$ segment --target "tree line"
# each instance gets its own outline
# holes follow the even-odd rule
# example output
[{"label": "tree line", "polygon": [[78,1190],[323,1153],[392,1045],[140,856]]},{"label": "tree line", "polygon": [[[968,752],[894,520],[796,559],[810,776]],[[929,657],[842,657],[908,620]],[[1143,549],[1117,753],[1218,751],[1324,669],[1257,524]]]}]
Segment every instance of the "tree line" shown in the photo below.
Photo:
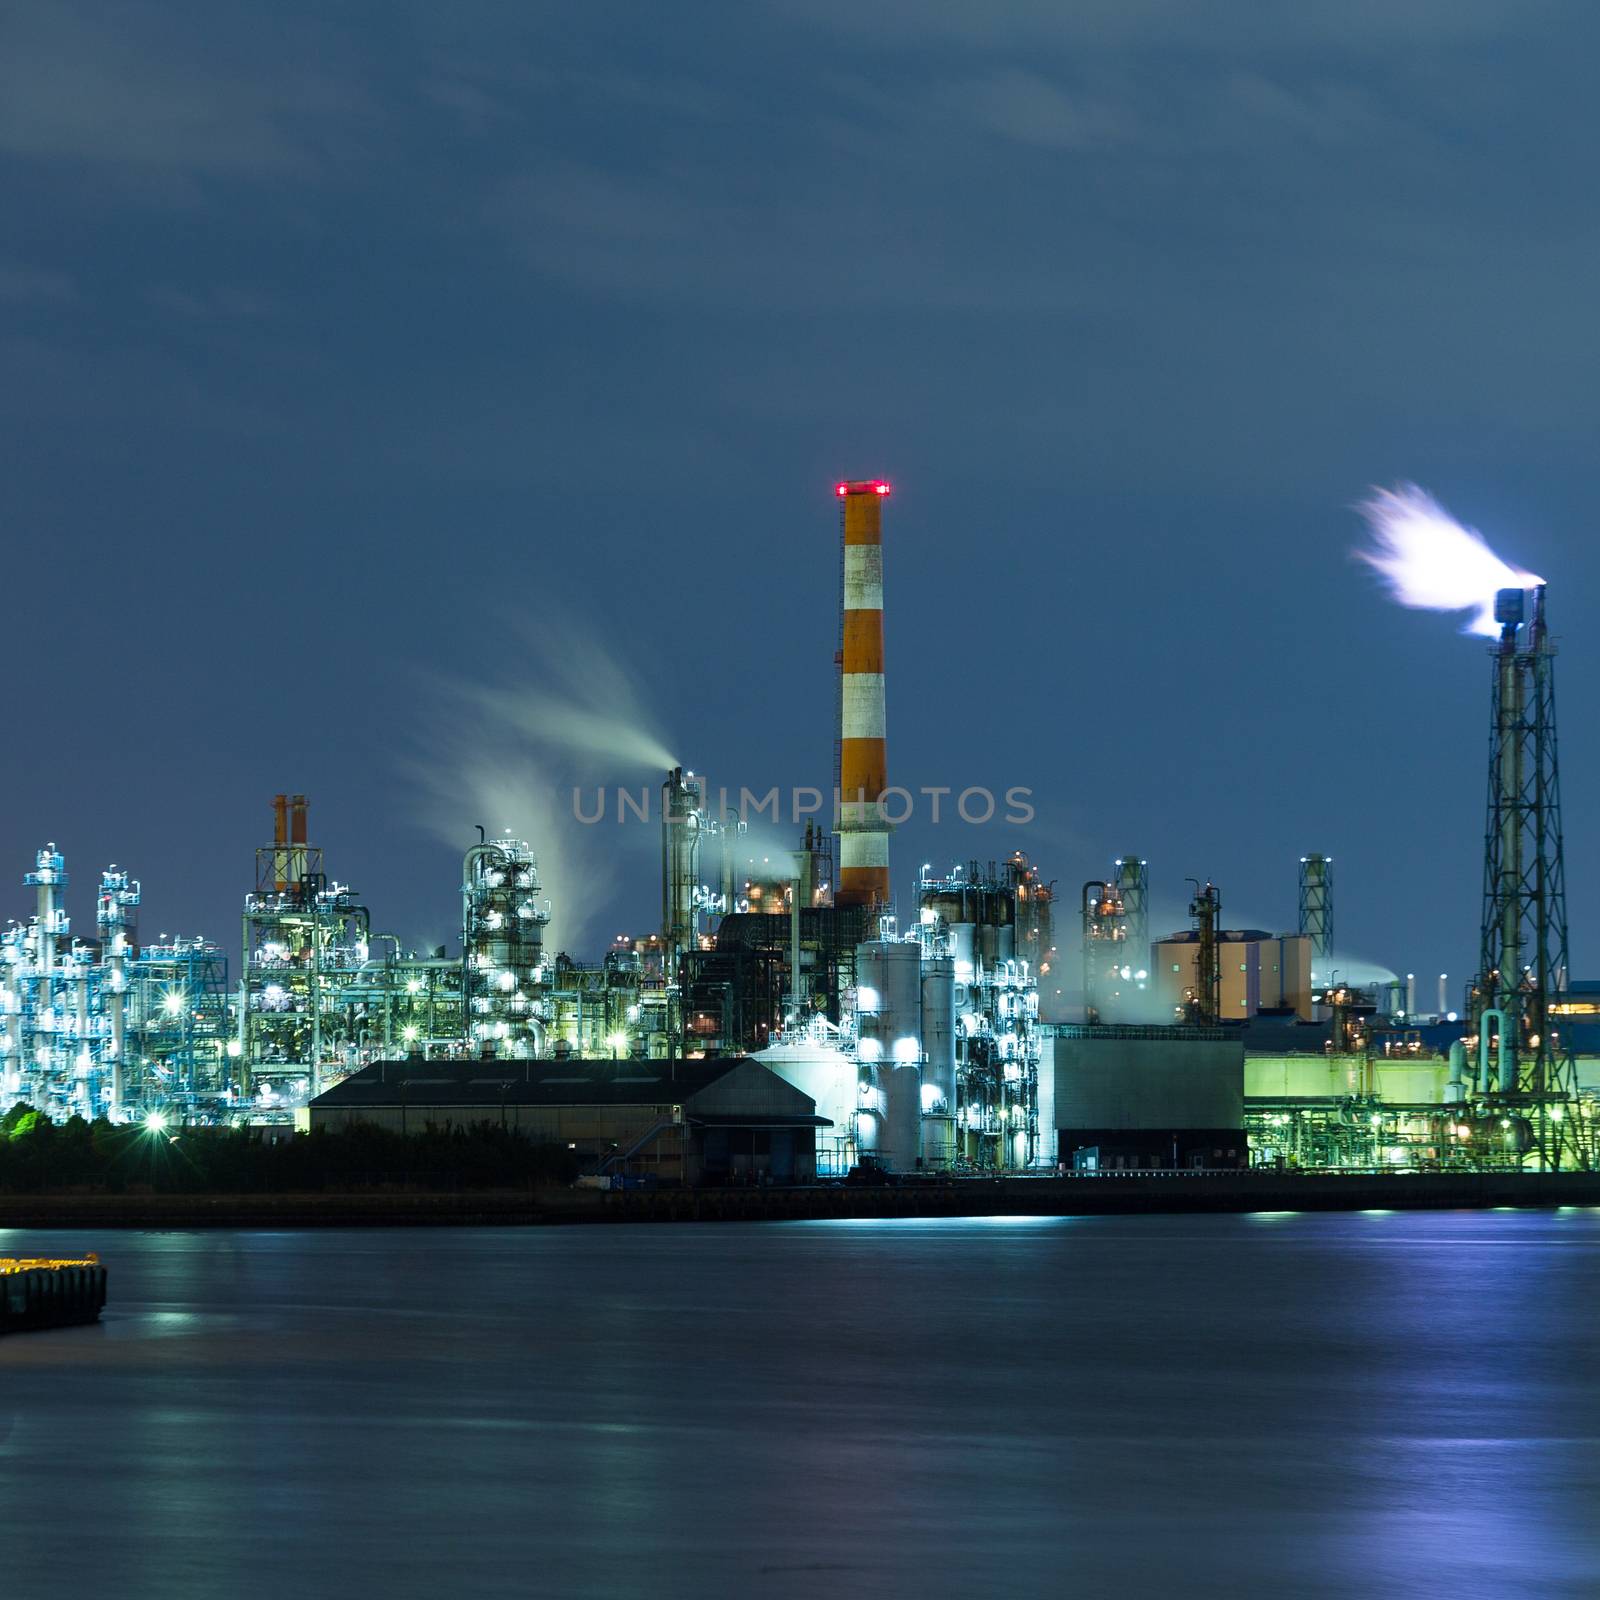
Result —
[{"label": "tree line", "polygon": [[520,1132],[487,1125],[442,1128],[430,1126],[404,1134],[370,1126],[304,1133],[285,1128],[121,1125],[74,1116],[59,1124],[25,1103],[0,1116],[0,1193],[33,1194],[70,1192],[247,1193],[343,1192],[386,1188],[443,1192],[470,1189],[512,1189],[571,1182],[578,1170],[576,1156],[563,1145],[537,1144]]}]

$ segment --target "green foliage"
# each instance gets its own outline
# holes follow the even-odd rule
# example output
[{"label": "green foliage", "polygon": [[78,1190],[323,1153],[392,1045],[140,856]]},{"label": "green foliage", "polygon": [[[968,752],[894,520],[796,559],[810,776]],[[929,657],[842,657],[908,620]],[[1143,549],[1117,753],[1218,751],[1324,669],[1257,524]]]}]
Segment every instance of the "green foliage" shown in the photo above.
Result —
[{"label": "green foliage", "polygon": [[305,1134],[283,1129],[193,1127],[163,1131],[74,1117],[59,1127],[30,1107],[23,1115],[0,1124],[0,1193],[41,1193],[81,1190],[120,1192],[129,1188],[176,1193],[264,1193],[345,1192],[383,1188],[434,1191],[523,1187],[570,1182],[577,1172],[575,1157],[563,1146],[537,1145],[521,1134],[491,1126],[436,1128],[405,1135],[369,1126]]},{"label": "green foliage", "polygon": [[33,1107],[25,1102],[18,1102],[10,1108],[0,1120],[0,1132],[9,1137],[30,1132],[37,1126],[41,1119],[41,1114]]}]

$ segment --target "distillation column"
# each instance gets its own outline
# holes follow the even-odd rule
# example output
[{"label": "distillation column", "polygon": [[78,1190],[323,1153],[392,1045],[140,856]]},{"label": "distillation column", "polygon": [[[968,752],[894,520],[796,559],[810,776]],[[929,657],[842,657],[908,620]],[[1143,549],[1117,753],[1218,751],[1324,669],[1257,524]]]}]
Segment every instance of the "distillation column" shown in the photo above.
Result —
[{"label": "distillation column", "polygon": [[112,1121],[120,1121],[124,1112],[127,1086],[127,968],[136,936],[137,909],[141,898],[140,884],[112,865],[102,873],[96,918],[105,983],[108,1026],[107,1050],[111,1068],[109,1114]]}]

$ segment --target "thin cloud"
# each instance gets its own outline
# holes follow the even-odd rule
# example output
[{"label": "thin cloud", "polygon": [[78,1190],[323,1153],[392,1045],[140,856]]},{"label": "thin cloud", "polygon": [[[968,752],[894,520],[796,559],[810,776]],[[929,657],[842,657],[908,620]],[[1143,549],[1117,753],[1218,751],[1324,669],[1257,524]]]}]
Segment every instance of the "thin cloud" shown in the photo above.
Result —
[{"label": "thin cloud", "polygon": [[79,297],[71,279],[61,273],[36,269],[0,260],[0,302],[15,304],[61,305],[71,303]]}]

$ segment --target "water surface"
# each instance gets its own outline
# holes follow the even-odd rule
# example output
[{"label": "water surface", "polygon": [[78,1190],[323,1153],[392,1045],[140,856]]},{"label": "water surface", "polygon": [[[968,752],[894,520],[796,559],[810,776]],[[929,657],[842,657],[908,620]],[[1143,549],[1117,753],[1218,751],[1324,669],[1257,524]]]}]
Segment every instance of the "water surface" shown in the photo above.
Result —
[{"label": "water surface", "polygon": [[0,1254],[99,1248],[111,1271],[112,1304],[102,1326],[0,1339],[0,1595],[144,1597],[415,1596],[1017,1596],[1600,1597],[1600,1211],[1553,1212],[1159,1217],[307,1232],[3,1233]]}]

